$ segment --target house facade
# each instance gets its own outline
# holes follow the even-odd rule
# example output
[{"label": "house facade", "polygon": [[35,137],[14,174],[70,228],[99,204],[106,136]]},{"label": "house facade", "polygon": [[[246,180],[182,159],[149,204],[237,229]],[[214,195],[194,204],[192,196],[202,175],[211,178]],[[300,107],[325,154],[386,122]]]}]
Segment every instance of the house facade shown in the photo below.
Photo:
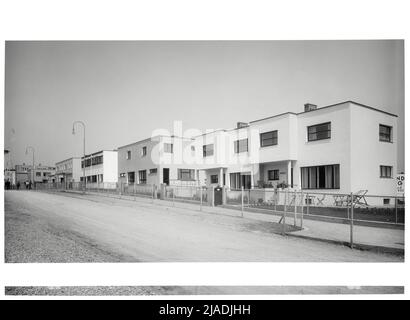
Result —
[{"label": "house facade", "polygon": [[246,123],[240,121],[235,128],[218,130],[191,138],[184,138],[161,136],[151,138],[118,148],[118,167],[119,181],[139,184],[172,185],[185,184],[215,186],[224,186],[229,189],[278,188],[286,188],[294,190],[303,190],[310,193],[347,193],[367,190],[367,194],[392,196],[396,194],[397,150],[397,116],[375,108],[351,101],[340,103],[320,108],[306,103],[303,111],[299,113],[289,112]]},{"label": "house facade", "polygon": [[117,163],[118,159],[117,152],[116,150],[102,150],[97,152],[81,157],[80,170],[81,170],[80,181],[83,181],[83,169],[85,164],[85,173],[87,186],[93,187],[103,183],[112,184],[113,188],[118,181],[118,167]]},{"label": "house facade", "polygon": [[58,162],[55,164],[56,168],[56,172],[55,176],[56,182],[63,183],[79,182],[82,175],[81,162],[81,158],[77,157],[73,157],[68,159]]},{"label": "house facade", "polygon": [[34,172],[32,172],[31,165],[28,170],[28,174],[29,180],[32,180],[34,176],[34,182],[37,183],[46,183],[51,182],[51,177],[55,175],[56,169],[56,167],[51,166],[47,166],[37,165],[39,166],[35,166]]},{"label": "house facade", "polygon": [[146,139],[130,144],[118,148],[118,168],[119,182],[124,183],[150,184],[158,186],[162,184],[171,185],[198,185],[204,182],[204,175],[200,173],[200,169],[195,160],[197,152],[197,147],[194,139],[171,136],[159,135],[154,137]]}]

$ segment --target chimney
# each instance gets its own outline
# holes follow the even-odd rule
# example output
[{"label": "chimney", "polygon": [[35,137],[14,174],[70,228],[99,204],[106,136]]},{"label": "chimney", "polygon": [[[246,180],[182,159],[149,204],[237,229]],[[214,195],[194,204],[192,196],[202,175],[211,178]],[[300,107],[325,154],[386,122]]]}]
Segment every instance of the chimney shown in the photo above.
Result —
[{"label": "chimney", "polygon": [[237,122],[237,129],[247,127],[248,125],[248,123],[241,122]]},{"label": "chimney", "polygon": [[308,103],[304,104],[304,111],[307,112],[314,110],[318,109],[317,108],[317,105],[311,104],[312,103]]}]

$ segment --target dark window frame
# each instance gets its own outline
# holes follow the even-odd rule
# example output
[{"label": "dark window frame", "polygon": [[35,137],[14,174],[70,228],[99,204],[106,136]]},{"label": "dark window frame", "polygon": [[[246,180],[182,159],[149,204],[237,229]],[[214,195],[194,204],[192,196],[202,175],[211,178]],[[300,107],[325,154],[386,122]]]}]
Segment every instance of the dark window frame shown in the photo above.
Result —
[{"label": "dark window frame", "polygon": [[[248,138],[244,138],[246,139],[241,139],[237,140],[234,141],[234,152],[239,154],[240,153],[248,152],[249,148],[249,143]],[[240,144],[241,141],[245,141],[246,140],[246,150],[242,150],[241,152],[240,148],[239,150]]]},{"label": "dark window frame", "polygon": [[147,148],[148,147],[144,146],[143,145],[141,153],[141,157],[145,157],[147,154]]},{"label": "dark window frame", "polygon": [[[190,169],[178,168],[177,172],[178,180],[183,181],[195,181],[195,169]],[[188,174],[188,177],[184,176],[187,174]]]},{"label": "dark window frame", "polygon": [[[307,134],[308,142],[315,141],[330,139],[331,139],[331,122],[329,121],[330,122],[326,122],[308,126],[307,129]],[[329,125],[329,129],[325,130],[316,131],[314,132],[310,132],[310,129],[313,128],[321,126],[325,126],[323,125]],[[315,134],[318,135],[318,133],[325,133],[323,132],[328,132],[328,136],[319,138],[317,137],[314,139],[310,136]]]},{"label": "dark window frame", "polygon": [[[387,142],[391,143],[393,142],[392,135],[393,127],[391,126],[386,125],[382,124],[379,124],[379,141],[382,142]],[[389,130],[388,134],[386,133],[382,133],[381,130],[383,128],[387,128]],[[381,138],[384,136],[389,137],[387,138]]]},{"label": "dark window frame", "polygon": [[[214,154],[214,144],[206,144],[208,145],[203,145],[203,157],[213,156]],[[208,150],[207,146],[208,147],[209,147],[212,146],[212,149]]]},{"label": "dark window frame", "polygon": [[[173,154],[173,143],[164,143],[164,153],[168,153]],[[170,150],[168,150],[167,146],[170,146]]]},{"label": "dark window frame", "polygon": [[[273,170],[268,170],[268,181],[277,181],[281,179],[279,177],[280,175],[279,169],[271,169]],[[271,173],[273,174],[273,178],[271,178]]]},{"label": "dark window frame", "polygon": [[146,184],[147,182],[147,170],[139,170],[138,173],[138,180],[139,184]]},{"label": "dark window frame", "polygon": [[[386,179],[390,179],[394,178],[392,176],[393,170],[393,166],[381,165],[380,166],[380,178]],[[383,173],[383,169],[386,169],[385,173],[384,171]],[[389,169],[389,175],[387,169]]]},{"label": "dark window frame", "polygon": [[[272,131],[260,133],[260,147],[266,147],[273,146],[278,144],[278,130],[274,130]],[[272,134],[272,137],[270,138],[264,138],[263,136],[268,134]],[[268,144],[264,143],[264,141],[270,141],[271,139],[272,143]]]},{"label": "dark window frame", "polygon": [[219,178],[218,174],[212,174],[214,175],[210,175],[211,184],[215,184],[219,183]]}]

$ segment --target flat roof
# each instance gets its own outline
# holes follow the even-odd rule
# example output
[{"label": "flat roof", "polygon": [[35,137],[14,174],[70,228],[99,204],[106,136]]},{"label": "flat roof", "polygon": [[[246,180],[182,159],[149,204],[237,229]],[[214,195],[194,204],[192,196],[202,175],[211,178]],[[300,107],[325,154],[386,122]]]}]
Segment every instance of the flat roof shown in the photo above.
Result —
[{"label": "flat roof", "polygon": [[68,158],[64,160],[57,162],[54,164],[59,164],[67,161],[73,159],[81,159],[81,157],[72,157]]},{"label": "flat roof", "polygon": [[170,135],[172,136],[162,135],[159,135],[155,136],[141,140],[131,143],[121,146],[117,147],[117,150],[123,148],[137,144],[150,141],[155,138],[165,137],[168,138],[175,138],[189,140],[193,140],[193,138],[183,137],[176,136]]},{"label": "flat roof", "polygon": [[322,107],[313,110],[300,112],[299,113],[291,112],[287,112],[272,116],[256,120],[250,122],[248,123],[253,123],[273,118],[282,116],[288,114],[298,115],[307,113],[311,113],[317,111],[329,108],[337,107],[343,105],[347,103],[355,104],[355,105],[375,111],[383,113],[394,117],[398,117],[396,114],[390,113],[383,110],[359,103],[351,100],[347,100],[342,102]]}]

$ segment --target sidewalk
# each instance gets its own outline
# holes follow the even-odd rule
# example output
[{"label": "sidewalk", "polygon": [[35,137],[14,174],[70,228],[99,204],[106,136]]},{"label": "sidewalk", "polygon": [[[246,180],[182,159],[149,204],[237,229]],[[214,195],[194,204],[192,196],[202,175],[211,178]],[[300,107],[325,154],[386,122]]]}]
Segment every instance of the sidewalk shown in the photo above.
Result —
[{"label": "sidewalk", "polygon": [[[358,249],[379,251],[382,252],[404,254],[404,230],[363,226],[353,226],[353,237],[354,247]],[[303,219],[303,230],[288,232],[287,235],[289,236],[322,241],[329,242],[337,244],[350,245],[350,225],[346,224],[327,222],[315,220]],[[119,198],[130,201],[144,202],[166,207],[171,207],[173,206],[189,210],[200,211],[200,203],[182,202],[178,201],[154,199],[141,197],[110,195],[112,197]],[[241,218],[242,214],[240,210],[223,207],[212,207],[205,204],[202,207],[202,212],[206,213],[217,214]],[[243,214],[244,218],[261,221],[274,222],[278,223],[282,216],[273,214],[244,211]],[[287,224],[292,225],[294,221],[293,214],[288,212],[286,219]],[[91,192],[86,192],[91,195],[107,196],[107,195]],[[296,222],[297,226],[301,226],[299,217]]]}]

